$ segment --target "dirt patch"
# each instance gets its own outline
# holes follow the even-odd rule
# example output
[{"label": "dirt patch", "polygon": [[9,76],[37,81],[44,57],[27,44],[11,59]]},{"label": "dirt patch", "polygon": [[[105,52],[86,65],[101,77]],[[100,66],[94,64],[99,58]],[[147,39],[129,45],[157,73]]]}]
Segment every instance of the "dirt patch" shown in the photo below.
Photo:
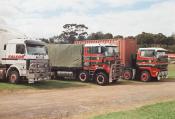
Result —
[{"label": "dirt patch", "polygon": [[63,90],[45,90],[33,92],[24,91],[20,93],[9,93],[5,95],[0,95],[0,117],[4,119],[55,119],[70,118],[74,118],[85,119],[92,115],[104,113],[111,111],[115,111],[124,109],[128,109],[146,104],[148,104],[166,100],[170,100],[175,99],[175,81],[167,80],[168,81],[155,82],[151,82],[147,83],[130,81],[121,81],[117,84],[108,86],[96,86],[81,88],[75,88]]}]

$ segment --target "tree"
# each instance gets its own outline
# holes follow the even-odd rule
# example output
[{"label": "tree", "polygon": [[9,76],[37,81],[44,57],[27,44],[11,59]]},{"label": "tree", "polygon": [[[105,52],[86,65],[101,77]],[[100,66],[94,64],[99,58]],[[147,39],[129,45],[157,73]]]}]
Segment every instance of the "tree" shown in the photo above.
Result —
[{"label": "tree", "polygon": [[116,39],[123,39],[123,36],[121,35],[117,35],[113,37]]},{"label": "tree", "polygon": [[139,44],[143,46],[149,45],[149,46],[154,43],[154,35],[150,33],[148,33],[142,32],[142,33],[136,36],[137,42]]},{"label": "tree", "polygon": [[103,38],[106,39],[112,39],[113,37],[114,36],[110,33],[105,33],[107,34],[104,34]]},{"label": "tree", "polygon": [[83,24],[66,24],[63,26],[64,30],[60,35],[59,35],[57,40],[63,40],[63,38],[65,42],[72,43],[76,40],[81,40],[85,39],[88,34],[88,33],[85,31],[89,28],[87,27]]},{"label": "tree", "polygon": [[45,38],[40,38],[39,40],[43,41],[41,42],[49,43],[49,40]]},{"label": "tree", "polygon": [[166,39],[167,37],[161,33],[157,33],[159,34],[154,34],[154,39],[153,37],[154,44],[165,44],[166,43]]},{"label": "tree", "polygon": [[108,33],[104,34],[103,32],[99,31],[100,32],[92,33],[86,38],[89,40],[94,40],[107,39],[112,39],[113,37],[114,36],[110,33]]},{"label": "tree", "polygon": [[167,49],[169,45],[173,45],[175,42],[175,38],[172,36],[170,36],[166,38],[165,43],[167,45]]}]

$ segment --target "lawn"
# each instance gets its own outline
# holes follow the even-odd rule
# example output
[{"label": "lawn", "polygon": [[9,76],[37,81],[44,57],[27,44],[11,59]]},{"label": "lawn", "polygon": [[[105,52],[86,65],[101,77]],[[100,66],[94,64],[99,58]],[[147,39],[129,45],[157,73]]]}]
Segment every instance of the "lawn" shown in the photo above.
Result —
[{"label": "lawn", "polygon": [[169,73],[168,71],[169,78],[175,78],[175,64],[170,64],[168,67]]},{"label": "lawn", "polygon": [[4,83],[1,82],[0,85],[0,91],[5,90],[11,90],[26,89],[61,89],[66,88],[79,87],[83,87],[89,85],[87,84],[76,81],[70,81],[54,80],[49,80],[47,81],[42,81],[34,84],[30,84],[24,83],[16,85],[17,84]]},{"label": "lawn", "polygon": [[97,116],[90,119],[175,119],[175,101],[170,101],[172,102],[159,103],[152,105],[144,106],[133,110],[127,111],[115,112],[103,115]]}]

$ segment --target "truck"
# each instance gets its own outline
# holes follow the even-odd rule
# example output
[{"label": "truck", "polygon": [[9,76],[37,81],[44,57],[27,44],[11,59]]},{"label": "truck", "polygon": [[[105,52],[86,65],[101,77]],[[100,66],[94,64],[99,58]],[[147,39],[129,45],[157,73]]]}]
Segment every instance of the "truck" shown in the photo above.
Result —
[{"label": "truck", "polygon": [[120,63],[122,69],[121,78],[129,80],[138,79],[144,82],[147,82],[155,79],[157,80],[164,79],[168,77],[168,61],[167,50],[162,48],[153,47],[149,48],[137,48],[137,40],[133,38],[121,38],[119,39],[113,39],[93,40],[89,40],[79,41],[75,41],[75,44],[92,44],[96,43],[101,44],[106,44],[111,43],[109,44],[114,44],[118,47],[119,51],[119,58],[121,65]]},{"label": "truck", "polygon": [[120,78],[120,63],[118,59],[118,49],[116,45],[108,43],[109,44],[102,44],[94,43],[92,44],[84,44],[86,45],[80,44],[50,44],[47,46],[48,50],[49,60],[50,58],[51,73],[52,77],[63,78],[68,78],[73,79],[78,78],[80,81],[85,82],[94,80],[98,85],[106,85],[110,83],[115,82]]},{"label": "truck", "polygon": [[40,41],[34,40],[32,40],[23,35],[4,29],[0,29],[0,42],[1,40],[0,49],[0,80],[7,81],[11,83],[18,83],[23,80],[27,80],[29,84],[30,83],[33,83],[40,80],[44,80],[49,79],[49,70],[50,72],[48,56],[46,50],[45,44]]}]

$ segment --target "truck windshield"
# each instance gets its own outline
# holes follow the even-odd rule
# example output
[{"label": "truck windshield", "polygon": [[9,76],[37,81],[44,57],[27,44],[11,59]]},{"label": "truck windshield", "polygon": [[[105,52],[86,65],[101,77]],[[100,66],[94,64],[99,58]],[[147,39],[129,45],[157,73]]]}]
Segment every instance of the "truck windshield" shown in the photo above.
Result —
[{"label": "truck windshield", "polygon": [[155,50],[142,50],[141,52],[141,56],[144,57],[155,57]]},{"label": "truck windshield", "polygon": [[118,54],[118,48],[115,46],[107,46],[106,48],[105,55],[108,56],[113,56],[117,54]]},{"label": "truck windshield", "polygon": [[165,51],[157,51],[156,56],[158,58],[166,55],[168,53]]},{"label": "truck windshield", "polygon": [[46,55],[47,54],[45,46],[39,45],[27,44],[27,51],[29,55]]}]

